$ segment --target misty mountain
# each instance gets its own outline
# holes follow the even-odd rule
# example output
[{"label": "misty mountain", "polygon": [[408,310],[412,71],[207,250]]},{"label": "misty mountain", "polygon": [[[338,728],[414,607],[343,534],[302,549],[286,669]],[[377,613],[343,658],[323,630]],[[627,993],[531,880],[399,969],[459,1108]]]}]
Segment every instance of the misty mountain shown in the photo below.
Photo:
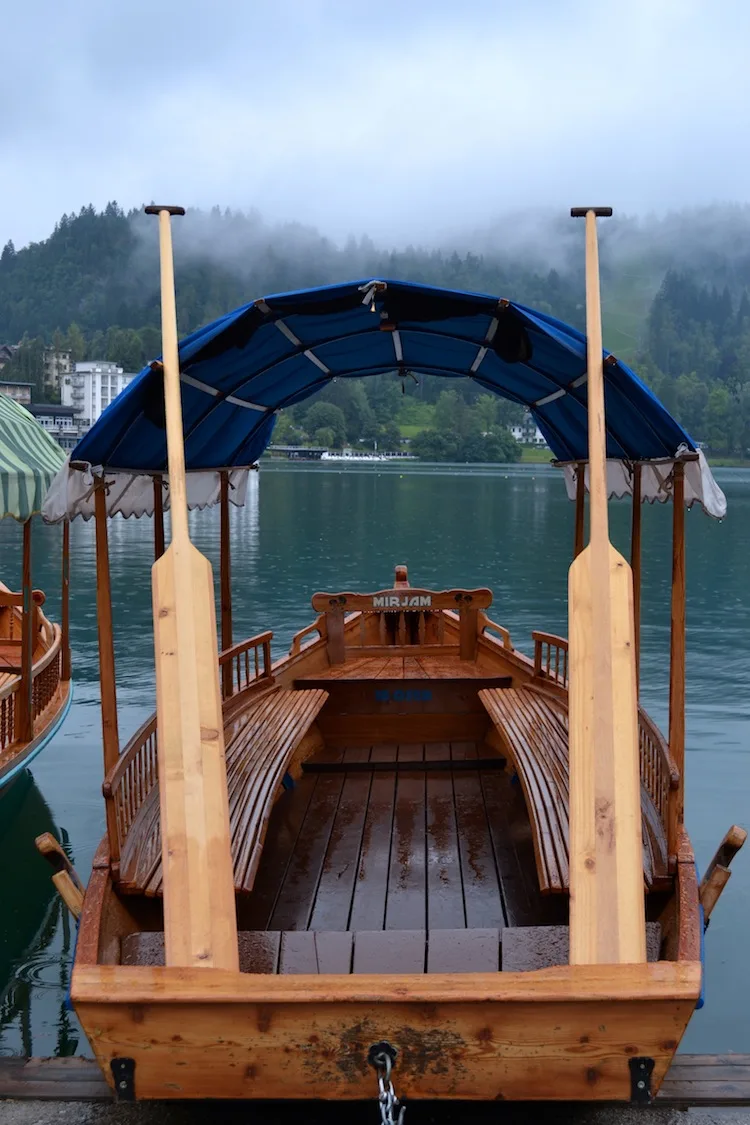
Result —
[{"label": "misty mountain", "polygon": [[[604,345],[635,367],[692,434],[716,452],[746,457],[750,446],[750,206],[724,206],[642,218],[618,216],[600,223]],[[481,230],[453,236],[440,247],[383,249],[366,236],[337,245],[311,227],[293,223],[270,225],[257,213],[215,209],[193,212],[173,223],[179,327],[183,334],[260,295],[371,276],[391,277],[506,296],[584,327],[583,231],[581,222],[549,213],[519,212]],[[136,371],[159,352],[158,240],[155,220],[139,211],[124,212],[112,202],[100,214],[90,206],[60,220],[49,238],[17,251],[9,242],[0,254],[0,342],[24,342],[3,376],[35,382],[37,399],[43,395],[42,356],[44,343],[70,347],[74,359],[105,358]],[[398,441],[398,427],[411,437],[434,426],[432,411],[443,389],[423,379],[413,407],[377,389],[378,380],[363,380],[356,402],[337,402],[332,387],[328,404],[349,410],[349,422],[314,427],[350,441],[366,434]],[[460,400],[475,411],[477,390],[468,382],[456,386]],[[286,420],[302,437],[309,436],[299,409]],[[480,426],[481,409],[464,425],[464,439]]]}]

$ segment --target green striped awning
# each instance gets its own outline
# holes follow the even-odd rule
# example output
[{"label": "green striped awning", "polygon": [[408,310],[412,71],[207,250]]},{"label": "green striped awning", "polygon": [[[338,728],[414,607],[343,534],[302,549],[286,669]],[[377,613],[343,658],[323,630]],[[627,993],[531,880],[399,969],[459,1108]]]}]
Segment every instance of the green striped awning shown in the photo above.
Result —
[{"label": "green striped awning", "polygon": [[65,454],[62,449],[27,410],[6,395],[0,394],[0,518],[11,516],[22,522],[40,511],[45,496],[53,479],[65,461]]}]

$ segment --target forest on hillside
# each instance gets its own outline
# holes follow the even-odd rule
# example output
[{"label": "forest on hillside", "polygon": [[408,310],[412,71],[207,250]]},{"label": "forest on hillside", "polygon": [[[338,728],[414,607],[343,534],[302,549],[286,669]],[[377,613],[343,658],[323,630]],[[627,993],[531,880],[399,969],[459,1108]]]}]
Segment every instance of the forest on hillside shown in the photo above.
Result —
[{"label": "forest on hillside", "polygon": [[[708,227],[704,216],[670,216],[634,227],[632,219],[601,226],[605,344],[632,365],[692,435],[715,455],[750,456],[750,250],[750,209],[728,207]],[[548,230],[546,249],[539,237],[525,247],[521,238],[493,230],[466,240],[473,248],[383,250],[367,238],[351,239],[341,248],[312,229],[295,224],[268,227],[257,214],[217,209],[193,212],[174,227],[179,325],[183,334],[260,295],[369,276],[382,276],[508,296],[583,328],[582,253],[568,226],[558,240]],[[63,216],[48,239],[21,249],[8,242],[0,255],[0,343],[21,343],[0,377],[33,382],[35,402],[44,399],[43,353],[46,346],[70,350],[73,359],[102,358],[135,372],[160,352],[157,243],[153,221],[138,211],[126,213],[114,202],[99,213],[89,205],[76,214]],[[274,440],[395,447],[406,437],[418,456],[441,460],[512,460],[520,454],[506,427],[521,418],[519,408],[481,392],[471,381],[407,380],[384,376],[335,382],[312,401],[283,412]]]}]

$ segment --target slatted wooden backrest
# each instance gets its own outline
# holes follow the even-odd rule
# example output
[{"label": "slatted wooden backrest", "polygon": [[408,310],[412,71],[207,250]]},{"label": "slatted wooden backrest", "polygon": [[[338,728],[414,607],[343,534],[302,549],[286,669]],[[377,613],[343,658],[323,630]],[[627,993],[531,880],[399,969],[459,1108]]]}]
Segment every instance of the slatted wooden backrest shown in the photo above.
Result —
[{"label": "slatted wooden backrest", "polygon": [[[395,588],[368,594],[346,593],[316,593],[312,599],[313,610],[326,615],[329,660],[332,664],[343,663],[346,658],[346,650],[344,624],[346,614],[356,612],[371,614],[399,614],[396,636],[399,647],[430,648],[423,644],[408,646],[405,625],[405,613],[441,613],[450,609],[459,614],[459,653],[462,660],[474,660],[476,652],[479,610],[487,609],[492,603],[492,592],[485,588],[472,590],[454,589],[440,592],[400,585]],[[379,631],[379,645],[386,644],[382,627]]]}]

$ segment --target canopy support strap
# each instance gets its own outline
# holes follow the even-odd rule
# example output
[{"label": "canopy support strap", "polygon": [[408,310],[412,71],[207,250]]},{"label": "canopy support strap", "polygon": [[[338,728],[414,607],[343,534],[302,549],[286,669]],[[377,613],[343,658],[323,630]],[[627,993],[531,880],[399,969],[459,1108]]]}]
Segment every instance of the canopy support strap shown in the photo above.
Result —
[{"label": "canopy support strap", "polygon": [[633,577],[634,638],[635,642],[636,674],[636,685],[639,694],[641,605],[641,502],[642,498],[641,481],[641,464],[637,461],[633,467],[631,545],[631,566]]},{"label": "canopy support strap", "polygon": [[69,682],[71,678],[71,657],[69,619],[70,552],[70,521],[66,518],[63,523],[62,542],[61,608],[61,649],[62,655],[61,676],[62,682]]},{"label": "canopy support strap", "polygon": [[686,590],[685,561],[684,464],[678,460],[674,465],[673,486],[673,528],[669,707],[669,751],[679,773],[678,787],[669,791],[668,837],[668,850],[670,855],[676,854],[679,832],[684,820],[685,693]]},{"label": "canopy support strap", "polygon": [[[106,503],[106,486],[103,480],[98,479],[95,488],[96,563],[97,571],[97,614],[104,771],[106,777],[119,759],[119,744],[111,590]],[[119,863],[119,840],[114,803],[106,801],[107,829],[111,862],[115,868]]]},{"label": "canopy support strap", "polygon": [[165,550],[164,512],[163,509],[163,478],[160,474],[153,477],[154,507],[154,556],[156,561],[161,558]]},{"label": "canopy support strap", "polygon": [[[222,471],[220,477],[220,597],[221,619],[221,650],[229,649],[232,645],[233,625],[232,620],[231,567],[230,528],[229,517],[229,472]],[[222,669],[222,688],[225,698],[232,694],[232,662],[227,662]]]},{"label": "canopy support strap", "polygon": [[584,521],[585,499],[585,462],[577,462],[576,468],[575,524],[574,559],[582,552],[584,545]]}]

